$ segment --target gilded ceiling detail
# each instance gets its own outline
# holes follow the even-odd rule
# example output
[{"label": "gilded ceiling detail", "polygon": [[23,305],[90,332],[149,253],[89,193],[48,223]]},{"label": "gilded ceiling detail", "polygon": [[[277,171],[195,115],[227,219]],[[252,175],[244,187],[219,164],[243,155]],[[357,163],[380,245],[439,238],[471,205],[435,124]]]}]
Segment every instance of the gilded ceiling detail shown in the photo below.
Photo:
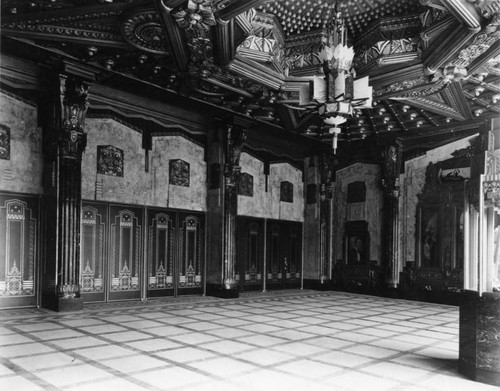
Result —
[{"label": "gilded ceiling detail", "polygon": [[[323,75],[319,54],[324,47],[334,16],[341,12],[349,45],[355,48],[353,67],[358,77],[369,75],[376,103],[373,109],[363,109],[348,119],[339,140],[353,140],[383,133],[404,132],[430,123],[424,112],[433,113],[436,124],[446,124],[451,119],[461,121],[485,114],[498,114],[500,67],[500,51],[497,47],[500,39],[500,1],[440,0],[281,0],[268,1],[248,0],[115,0],[106,2],[95,0],[56,0],[38,3],[7,0],[2,3],[1,35],[22,40],[105,70],[110,70],[165,88],[181,91],[185,94],[251,117],[278,125],[299,134],[316,124],[317,118],[308,114],[305,108],[313,96],[312,77]],[[458,15],[453,7],[464,3],[474,6],[467,15]],[[449,97],[448,86],[454,83],[461,85]],[[453,37],[453,32],[460,32],[462,41]],[[1,76],[6,81],[10,74]]]}]

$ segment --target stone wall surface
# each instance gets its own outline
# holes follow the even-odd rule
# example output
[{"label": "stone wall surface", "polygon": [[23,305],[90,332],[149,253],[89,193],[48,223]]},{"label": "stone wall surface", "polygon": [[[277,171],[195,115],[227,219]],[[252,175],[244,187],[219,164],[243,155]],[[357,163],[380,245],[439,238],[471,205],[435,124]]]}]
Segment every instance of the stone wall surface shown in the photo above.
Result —
[{"label": "stone wall surface", "polygon": [[8,129],[10,134],[10,143],[6,140],[2,141],[11,146],[8,159],[0,159],[0,190],[31,194],[43,194],[42,181],[43,164],[42,147],[42,129],[37,126],[37,107],[30,103],[22,101],[0,92],[0,124],[4,129]]},{"label": "stone wall surface", "polygon": [[[204,158],[204,148],[191,141],[179,136],[165,136],[153,138],[153,145],[151,171],[153,178],[152,188],[153,188],[151,203],[156,206],[162,206],[172,208],[191,210],[206,211],[207,197],[207,167]],[[172,184],[170,178],[169,161],[179,159],[189,164],[189,187]]]},{"label": "stone wall surface", "polygon": [[[86,120],[85,129],[87,135],[87,147],[82,158],[82,199],[91,200],[96,200],[139,205],[150,205],[151,173],[145,173],[145,164],[144,151],[141,147],[142,141],[141,133],[122,124],[112,119],[97,119],[91,118]],[[110,145],[123,151],[123,176],[115,176],[97,173],[98,146]]]},{"label": "stone wall surface", "polygon": [[[381,171],[379,165],[371,164],[356,163],[337,172],[334,196],[335,215],[334,228],[335,232],[334,253],[335,259],[343,259],[343,244],[345,232],[345,225],[347,221],[354,220],[353,216],[364,216],[363,220],[368,222],[368,231],[370,238],[370,260],[375,260],[380,263],[382,249],[381,244],[382,239],[381,235],[383,198],[380,184],[381,178]],[[356,208],[357,212],[349,215],[350,210],[347,201],[347,190],[350,183],[362,181],[366,183],[366,200],[362,206],[356,204]],[[360,207],[362,207],[362,212],[358,212]]]},{"label": "stone wall surface", "polygon": [[272,216],[269,192],[266,192],[266,177],[264,173],[264,162],[263,162],[247,153],[242,153],[240,159],[241,172],[250,174],[253,178],[253,197],[238,195],[238,215],[249,216],[263,218],[268,218]]},{"label": "stone wall surface", "polygon": [[[253,176],[253,197],[238,195],[238,215],[249,216],[263,218],[268,218],[302,222],[304,218],[304,200],[302,176],[302,172],[296,168],[287,163],[279,163],[271,164],[268,178],[267,191],[266,190],[266,176],[264,173],[264,163],[258,159],[247,153],[242,153],[240,160],[241,172],[249,174]],[[293,184],[293,202],[286,202],[280,201],[281,182],[287,181]]]},{"label": "stone wall surface", "polygon": [[[203,211],[206,211],[206,165],[204,161],[204,149],[195,143],[180,136],[165,136],[153,138],[153,146],[150,155],[150,170],[146,173],[146,156],[145,151],[142,147],[142,135],[138,130],[132,129],[112,119],[87,119],[85,129],[88,134],[87,147],[82,160],[82,199],[97,200],[122,203]],[[97,146],[111,145],[123,151],[123,176],[115,176],[97,173]],[[169,167],[170,161],[179,159],[189,164],[189,186],[170,184]]]},{"label": "stone wall surface", "polygon": [[[301,171],[287,163],[279,163],[277,164],[271,164],[270,168],[269,183],[269,187],[271,199],[271,204],[272,218],[276,219],[303,222],[304,216],[304,193],[302,175]],[[280,201],[280,186],[282,181],[287,181],[293,183],[293,203]]]}]

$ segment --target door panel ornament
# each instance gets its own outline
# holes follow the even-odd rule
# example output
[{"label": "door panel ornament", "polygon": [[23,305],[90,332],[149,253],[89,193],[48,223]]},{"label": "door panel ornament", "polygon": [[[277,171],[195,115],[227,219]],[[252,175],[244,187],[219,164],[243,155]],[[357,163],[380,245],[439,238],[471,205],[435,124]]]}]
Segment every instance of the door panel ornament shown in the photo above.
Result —
[{"label": "door panel ornament", "polygon": [[139,273],[140,247],[141,228],[138,222],[138,219],[132,211],[128,210],[121,210],[118,215],[114,218],[115,222],[111,226],[111,255],[110,259],[112,272],[111,285],[111,291],[139,290]]},{"label": "door panel ornament", "polygon": [[82,207],[81,236],[81,270],[80,289],[82,293],[103,292],[103,286],[102,269],[104,238],[104,224],[102,221],[102,215],[98,213],[98,209],[88,206]]},{"label": "door panel ornament", "polygon": [[5,201],[3,208],[0,206],[0,296],[34,296],[34,271],[36,238],[36,227],[37,221],[33,216],[33,210],[29,208],[27,203],[16,199]]},{"label": "door panel ornament", "polygon": [[179,239],[179,288],[187,288],[200,287],[202,282],[201,265],[203,246],[203,234],[200,222],[198,218],[194,216],[187,216],[182,222],[180,230]]},{"label": "door panel ornament", "polygon": [[149,265],[149,280],[148,289],[168,289],[173,288],[173,271],[174,249],[174,227],[173,222],[169,215],[165,213],[157,213],[154,217],[148,229]]}]

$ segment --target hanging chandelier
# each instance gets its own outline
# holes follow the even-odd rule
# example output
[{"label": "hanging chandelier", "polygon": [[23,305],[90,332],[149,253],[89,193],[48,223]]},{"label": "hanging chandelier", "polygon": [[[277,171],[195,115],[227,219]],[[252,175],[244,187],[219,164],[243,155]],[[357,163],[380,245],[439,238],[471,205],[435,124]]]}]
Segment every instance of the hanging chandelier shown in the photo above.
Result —
[{"label": "hanging chandelier", "polygon": [[336,153],[338,136],[341,131],[339,126],[345,123],[349,117],[352,117],[355,111],[364,108],[371,108],[373,88],[368,85],[368,76],[355,80],[356,73],[352,66],[354,55],[353,47],[347,47],[347,32],[341,12],[336,12],[327,37],[318,56],[321,63],[324,76],[315,76],[313,81],[314,95],[313,99],[319,103],[318,112],[324,127],[333,137],[332,147]]}]

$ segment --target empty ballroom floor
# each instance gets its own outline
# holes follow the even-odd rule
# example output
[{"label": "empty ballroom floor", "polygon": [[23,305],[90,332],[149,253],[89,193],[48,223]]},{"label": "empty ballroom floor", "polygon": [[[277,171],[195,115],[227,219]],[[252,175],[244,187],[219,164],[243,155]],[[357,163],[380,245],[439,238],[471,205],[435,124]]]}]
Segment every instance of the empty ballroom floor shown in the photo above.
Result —
[{"label": "empty ballroom floor", "polygon": [[221,299],[210,297],[186,297],[138,302],[121,302],[101,304],[87,304],[82,312],[58,313],[40,309],[0,310],[0,390],[180,390],[184,391],[207,390],[221,391],[290,390],[320,391],[325,390],[495,390],[499,388],[470,381],[457,373],[458,345],[458,307],[344,293],[293,290],[265,294],[259,293],[244,294],[238,299]]}]

